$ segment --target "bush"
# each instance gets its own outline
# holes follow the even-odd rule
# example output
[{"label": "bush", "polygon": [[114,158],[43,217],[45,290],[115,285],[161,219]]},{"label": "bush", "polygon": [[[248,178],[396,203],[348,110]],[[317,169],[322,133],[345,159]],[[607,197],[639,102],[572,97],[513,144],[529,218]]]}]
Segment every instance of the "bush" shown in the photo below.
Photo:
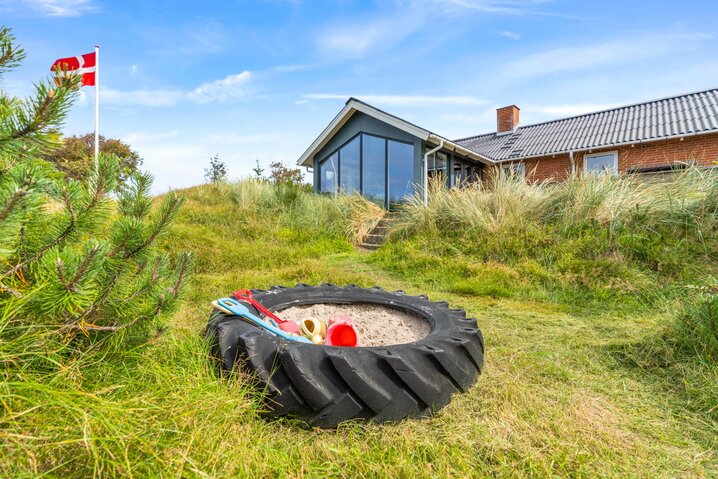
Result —
[{"label": "bush", "polygon": [[[72,136],[63,139],[62,147],[45,155],[45,159],[69,177],[79,180],[86,180],[92,172],[94,161],[94,133],[88,133],[81,136]],[[112,154],[120,158],[120,167],[118,171],[118,181],[123,184],[133,173],[137,171],[143,160],[139,156],[129,145],[118,139],[106,138],[100,134],[99,139],[99,151],[108,154]]]},{"label": "bush", "polygon": [[718,367],[718,281],[710,285],[692,288],[688,291],[696,295],[688,300],[684,310],[679,316],[677,336],[678,336],[677,347],[690,355],[694,355]]},{"label": "bush", "polygon": [[[154,211],[149,191],[152,180],[149,174],[132,173],[126,185],[119,186],[121,162],[115,155],[100,154],[97,167],[84,182],[62,176],[41,157],[53,154],[61,144],[57,132],[79,88],[79,77],[59,75],[37,85],[34,97],[21,100],[0,93],[0,307],[3,312],[0,325],[0,343],[9,338],[34,338],[41,342],[49,337],[60,343],[73,345],[78,351],[86,349],[88,341],[109,336],[114,340],[146,338],[156,317],[172,308],[188,274],[190,258],[187,253],[180,254],[174,268],[168,256],[157,248],[156,242],[169,228],[183,200],[170,192]],[[0,29],[0,74],[17,66],[24,56],[8,29]],[[17,357],[28,358],[21,350]]]}]

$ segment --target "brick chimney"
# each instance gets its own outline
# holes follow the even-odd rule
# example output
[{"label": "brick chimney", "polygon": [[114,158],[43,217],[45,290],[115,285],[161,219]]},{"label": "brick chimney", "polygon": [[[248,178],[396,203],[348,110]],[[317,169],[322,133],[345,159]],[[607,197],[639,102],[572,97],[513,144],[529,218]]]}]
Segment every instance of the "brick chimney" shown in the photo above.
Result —
[{"label": "brick chimney", "polygon": [[513,131],[519,125],[519,113],[520,109],[515,105],[511,105],[497,109],[497,133],[499,134]]}]

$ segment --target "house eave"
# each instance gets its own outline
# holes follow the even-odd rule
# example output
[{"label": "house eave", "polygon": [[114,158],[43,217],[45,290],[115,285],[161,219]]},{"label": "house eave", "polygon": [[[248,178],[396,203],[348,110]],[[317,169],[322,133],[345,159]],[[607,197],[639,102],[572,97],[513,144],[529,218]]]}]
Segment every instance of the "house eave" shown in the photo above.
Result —
[{"label": "house eave", "polygon": [[454,152],[478,162],[488,165],[495,164],[495,161],[472,150],[470,150],[447,139],[437,135],[430,133],[427,142],[438,145],[443,141],[444,143],[444,149]]},{"label": "house eave", "polygon": [[485,164],[491,164],[495,162],[489,158],[424,129],[353,98],[349,98],[344,107],[334,118],[301,156],[296,165],[308,167],[312,166],[313,158],[347,122],[357,111],[372,117],[398,129],[406,132],[426,142],[438,145],[443,140],[445,149],[456,152],[466,157]]},{"label": "house eave", "polygon": [[341,128],[356,112],[360,112],[377,119],[396,128],[406,132],[425,141],[429,138],[430,132],[426,130],[380,110],[350,97],[345,106],[322,132],[302,155],[296,163],[300,166],[312,166],[312,161],[315,154],[322,149]]}]

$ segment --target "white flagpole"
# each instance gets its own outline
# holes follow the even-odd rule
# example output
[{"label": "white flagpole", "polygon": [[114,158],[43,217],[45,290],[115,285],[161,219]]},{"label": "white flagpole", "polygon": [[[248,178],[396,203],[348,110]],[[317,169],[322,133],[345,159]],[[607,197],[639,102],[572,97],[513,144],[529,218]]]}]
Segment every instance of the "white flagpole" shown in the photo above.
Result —
[{"label": "white flagpole", "polygon": [[95,131],[94,154],[94,162],[95,170],[99,169],[98,168],[99,142],[99,82],[100,78],[99,75],[100,70],[99,47],[97,44],[95,47],[95,114]]}]

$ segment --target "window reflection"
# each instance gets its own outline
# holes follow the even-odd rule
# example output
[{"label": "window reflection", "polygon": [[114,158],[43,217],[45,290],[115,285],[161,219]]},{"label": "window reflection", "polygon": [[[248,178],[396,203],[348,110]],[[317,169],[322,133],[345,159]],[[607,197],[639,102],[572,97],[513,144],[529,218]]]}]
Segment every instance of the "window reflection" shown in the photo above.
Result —
[{"label": "window reflection", "polygon": [[340,188],[342,192],[349,194],[360,191],[360,141],[358,135],[339,150],[340,176]]},{"label": "window reflection", "polygon": [[329,193],[335,193],[337,190],[337,176],[338,154],[334,153],[328,157],[319,164],[320,184],[320,192]]},{"label": "window reflection", "polygon": [[413,145],[390,140],[388,142],[389,198],[390,207],[404,201],[413,194]]},{"label": "window reflection", "polygon": [[363,194],[369,199],[385,207],[386,199],[385,183],[386,173],[386,141],[382,138],[364,134],[362,135],[363,185]]}]

